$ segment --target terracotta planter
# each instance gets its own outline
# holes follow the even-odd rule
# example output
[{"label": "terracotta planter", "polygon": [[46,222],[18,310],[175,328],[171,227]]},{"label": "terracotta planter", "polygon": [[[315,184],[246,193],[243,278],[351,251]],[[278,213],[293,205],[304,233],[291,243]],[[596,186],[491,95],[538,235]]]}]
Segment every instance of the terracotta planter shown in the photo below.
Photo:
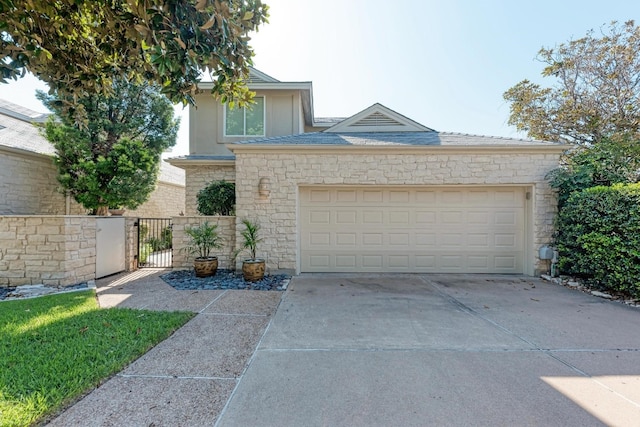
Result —
[{"label": "terracotta planter", "polygon": [[199,258],[194,259],[194,268],[196,277],[209,277],[215,275],[218,267],[218,257]]},{"label": "terracotta planter", "polygon": [[254,260],[244,260],[243,263],[242,269],[244,280],[250,282],[254,282],[260,280],[264,277],[265,271],[265,261],[261,259]]}]

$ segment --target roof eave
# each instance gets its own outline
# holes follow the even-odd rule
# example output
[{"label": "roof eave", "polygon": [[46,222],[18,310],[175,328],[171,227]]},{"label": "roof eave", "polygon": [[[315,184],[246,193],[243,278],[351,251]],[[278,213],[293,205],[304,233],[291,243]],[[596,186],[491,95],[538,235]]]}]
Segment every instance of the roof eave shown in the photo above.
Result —
[{"label": "roof eave", "polygon": [[484,153],[501,154],[528,153],[561,154],[573,146],[561,144],[548,145],[544,144],[518,145],[485,145],[479,146],[459,145],[443,146],[439,145],[411,146],[385,145],[363,145],[359,146],[347,145],[301,144],[297,145],[275,144],[243,144],[225,144],[228,149],[234,153],[241,153],[245,154],[258,153],[326,153],[330,152],[371,154],[377,152],[387,154],[391,152],[398,154],[450,153]]},{"label": "roof eave", "polygon": [[235,159],[224,159],[208,158],[204,157],[200,158],[190,158],[170,158],[163,160],[173,166],[183,169],[186,167],[206,165],[209,166],[235,166]]}]

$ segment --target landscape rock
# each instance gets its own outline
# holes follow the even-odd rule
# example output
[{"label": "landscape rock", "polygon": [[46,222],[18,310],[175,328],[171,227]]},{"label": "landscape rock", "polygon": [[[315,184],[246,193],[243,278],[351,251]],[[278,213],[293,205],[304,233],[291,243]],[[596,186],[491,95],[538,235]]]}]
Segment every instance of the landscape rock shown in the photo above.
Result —
[{"label": "landscape rock", "polygon": [[592,295],[603,298],[610,299],[613,297],[609,294],[594,290],[590,292]]}]

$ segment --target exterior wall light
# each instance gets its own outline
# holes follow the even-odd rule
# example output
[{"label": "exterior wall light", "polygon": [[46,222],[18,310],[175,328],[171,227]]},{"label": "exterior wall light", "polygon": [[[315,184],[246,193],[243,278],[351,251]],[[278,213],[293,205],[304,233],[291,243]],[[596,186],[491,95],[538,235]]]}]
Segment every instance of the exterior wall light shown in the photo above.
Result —
[{"label": "exterior wall light", "polygon": [[259,186],[258,191],[260,196],[264,198],[268,198],[270,194],[270,188],[271,186],[270,179],[266,177],[262,177],[259,181]]}]

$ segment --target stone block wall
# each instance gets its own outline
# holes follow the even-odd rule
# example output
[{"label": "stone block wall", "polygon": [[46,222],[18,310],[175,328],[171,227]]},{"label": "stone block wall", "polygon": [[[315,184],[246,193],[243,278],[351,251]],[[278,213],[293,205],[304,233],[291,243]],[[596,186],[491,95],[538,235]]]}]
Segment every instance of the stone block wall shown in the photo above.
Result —
[{"label": "stone block wall", "polygon": [[134,217],[157,218],[167,218],[179,215],[184,212],[185,206],[185,186],[177,185],[164,182],[158,182],[155,189],[151,194],[148,201],[141,205],[136,209],[131,211],[126,210],[124,216]]},{"label": "stone block wall", "polygon": [[236,235],[236,217],[232,216],[200,216],[192,217],[181,216],[172,218],[173,226],[173,265],[174,269],[189,269],[193,268],[193,257],[186,253],[184,249],[187,245],[189,241],[189,237],[185,233],[185,228],[197,226],[206,221],[212,224],[217,224],[219,232],[223,240],[223,248],[214,252],[214,255],[218,256],[219,264],[219,268],[232,268],[231,261],[235,249]]},{"label": "stone block wall", "polygon": [[213,181],[225,180],[231,182],[235,182],[236,177],[234,165],[198,165],[196,166],[184,166],[186,173],[186,191],[184,212],[186,216],[194,216],[198,215],[197,208],[197,193]]},{"label": "stone block wall", "polygon": [[[15,152],[0,151],[0,199],[0,215],[63,215],[67,213],[67,201],[65,196],[58,191],[57,171],[52,158],[45,155],[30,153],[19,154]],[[74,201],[70,199],[69,203],[70,215],[80,215],[85,213],[85,209]]]},{"label": "stone block wall", "polygon": [[[529,250],[535,257],[532,274],[546,267],[537,259],[537,248],[552,241],[553,221],[556,211],[556,196],[545,179],[545,175],[558,165],[559,153],[501,151],[497,149],[489,153],[469,154],[460,152],[452,153],[417,153],[395,154],[379,152],[369,154],[352,153],[328,154],[320,153],[250,152],[236,151],[236,193],[237,197],[236,214],[238,218],[256,218],[261,225],[264,238],[259,251],[266,254],[271,268],[297,271],[297,221],[298,187],[308,185],[514,185],[532,188],[532,198],[531,240]],[[258,195],[258,184],[261,177],[270,178],[271,192],[267,199]]]},{"label": "stone block wall", "polygon": [[95,278],[96,256],[96,217],[82,216],[0,216],[0,286],[14,286],[28,284],[39,284],[63,286],[84,282]]}]

